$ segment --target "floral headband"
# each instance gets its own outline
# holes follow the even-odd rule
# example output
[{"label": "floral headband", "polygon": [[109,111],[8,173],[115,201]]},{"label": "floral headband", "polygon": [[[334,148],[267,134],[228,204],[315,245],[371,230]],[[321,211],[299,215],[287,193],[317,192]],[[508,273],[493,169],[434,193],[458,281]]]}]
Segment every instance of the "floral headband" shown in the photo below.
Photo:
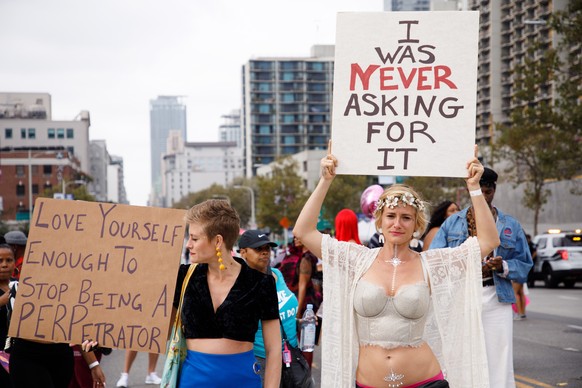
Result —
[{"label": "floral headband", "polygon": [[386,206],[391,209],[398,207],[400,202],[405,208],[408,204],[420,211],[424,211],[425,207],[424,203],[409,192],[404,192],[406,193],[388,196],[383,199],[379,199],[376,203],[376,209],[374,210],[374,214],[381,213],[384,206]]}]

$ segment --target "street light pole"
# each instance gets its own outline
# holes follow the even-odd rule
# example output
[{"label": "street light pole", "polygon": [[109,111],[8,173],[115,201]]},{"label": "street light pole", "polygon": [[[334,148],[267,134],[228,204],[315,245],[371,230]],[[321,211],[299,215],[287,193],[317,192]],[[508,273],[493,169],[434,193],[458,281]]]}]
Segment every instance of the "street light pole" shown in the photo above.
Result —
[{"label": "street light pole", "polygon": [[28,153],[28,182],[29,212],[29,222],[33,221],[32,220],[33,205],[32,202],[33,199],[32,194],[32,162],[31,151],[29,148]]},{"label": "street light pole", "polygon": [[256,229],[257,225],[256,223],[255,206],[255,201],[254,192],[252,188],[247,186],[235,185],[234,188],[239,189],[244,189],[248,190],[250,194],[251,206],[251,217],[249,225],[251,229]]}]

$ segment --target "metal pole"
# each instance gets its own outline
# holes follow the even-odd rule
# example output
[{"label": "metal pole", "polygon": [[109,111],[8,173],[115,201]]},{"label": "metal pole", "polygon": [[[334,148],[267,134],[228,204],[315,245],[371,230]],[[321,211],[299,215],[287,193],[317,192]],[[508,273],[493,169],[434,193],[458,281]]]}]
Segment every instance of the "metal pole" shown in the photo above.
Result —
[{"label": "metal pole", "polygon": [[29,148],[28,153],[28,182],[29,212],[29,222],[33,221],[32,220],[33,207],[32,200],[33,202],[32,187],[32,162],[31,151]]}]

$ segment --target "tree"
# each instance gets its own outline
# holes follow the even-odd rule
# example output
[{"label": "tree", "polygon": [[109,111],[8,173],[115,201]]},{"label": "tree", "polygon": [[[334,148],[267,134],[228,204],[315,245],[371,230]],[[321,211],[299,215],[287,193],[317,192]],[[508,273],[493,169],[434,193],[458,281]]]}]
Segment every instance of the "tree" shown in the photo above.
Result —
[{"label": "tree", "polygon": [[455,202],[461,208],[462,208],[469,204],[470,200],[466,191],[466,185],[463,179],[459,178],[435,177],[409,177],[403,182],[406,184],[414,188],[421,196],[425,201],[429,203],[430,207],[435,207],[443,201],[448,200]]},{"label": "tree", "polygon": [[[73,195],[74,200],[90,201],[91,202],[96,201],[95,197],[88,192],[86,185],[79,185],[75,187],[67,187],[65,191],[69,194]],[[61,186],[55,186],[51,188],[45,189],[43,193],[39,195],[39,197],[52,198],[54,197],[54,194],[63,192]]]},{"label": "tree", "polygon": [[347,208],[352,210],[357,213],[361,213],[360,203],[360,199],[363,192],[367,187],[373,184],[373,180],[371,176],[355,175],[338,175],[334,180],[326,196],[323,206],[323,217],[333,224],[336,214],[342,209]]},{"label": "tree", "polygon": [[231,187],[225,187],[214,183],[212,186],[203,190],[189,194],[173,205],[172,208],[183,209],[187,209],[208,199],[221,199],[228,200],[233,208],[237,211],[241,220],[241,225],[245,225],[249,222],[251,214],[251,207],[247,192]]},{"label": "tree", "polygon": [[[515,81],[509,125],[498,125],[499,136],[493,145],[496,158],[505,161],[507,165],[504,171],[509,180],[516,186],[524,184],[523,205],[534,211],[534,234],[537,234],[539,215],[551,192],[544,187],[548,181],[570,179],[579,172],[582,161],[581,144],[581,108],[579,99],[581,95],[580,50],[580,15],[581,11],[580,1],[572,1],[570,7],[577,4],[578,9],[571,9],[565,13],[556,13],[551,24],[559,27],[568,40],[556,48],[543,46],[532,42],[522,62],[516,66],[513,76]],[[550,85],[555,85],[554,100],[547,97],[551,90]],[[577,43],[577,55],[569,57],[569,52]],[[573,60],[561,61],[561,54]]]},{"label": "tree", "polygon": [[267,227],[274,231],[280,232],[282,228],[279,223],[283,217],[287,217],[290,221],[292,226],[308,197],[308,193],[304,183],[298,173],[298,166],[296,161],[290,157],[285,157],[276,161],[270,176],[261,176],[257,177],[257,222],[261,228]]}]

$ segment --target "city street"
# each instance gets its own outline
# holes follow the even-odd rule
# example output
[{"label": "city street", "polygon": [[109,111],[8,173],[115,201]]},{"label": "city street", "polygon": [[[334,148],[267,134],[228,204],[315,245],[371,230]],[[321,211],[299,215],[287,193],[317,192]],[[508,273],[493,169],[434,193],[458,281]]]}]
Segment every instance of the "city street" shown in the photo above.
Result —
[{"label": "city street", "polygon": [[[529,290],[530,303],[527,309],[527,319],[514,322],[514,362],[517,388],[542,388],[557,387],[582,388],[582,284],[578,283],[575,289],[544,289],[541,282],[537,282],[538,287]],[[114,350],[112,354],[103,358],[102,365],[106,373],[108,386],[113,388],[123,367],[124,351]],[[144,384],[147,366],[147,356],[139,353],[130,374],[130,386],[143,388],[152,387]],[[313,369],[316,386],[320,387],[320,347],[316,347]],[[164,357],[160,356],[157,371],[161,375]]]}]

